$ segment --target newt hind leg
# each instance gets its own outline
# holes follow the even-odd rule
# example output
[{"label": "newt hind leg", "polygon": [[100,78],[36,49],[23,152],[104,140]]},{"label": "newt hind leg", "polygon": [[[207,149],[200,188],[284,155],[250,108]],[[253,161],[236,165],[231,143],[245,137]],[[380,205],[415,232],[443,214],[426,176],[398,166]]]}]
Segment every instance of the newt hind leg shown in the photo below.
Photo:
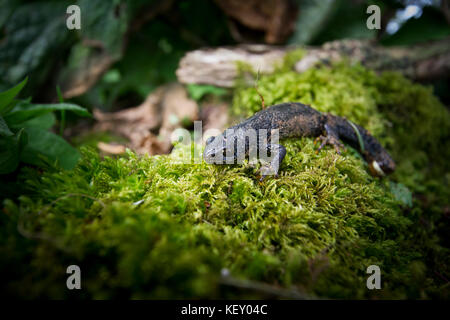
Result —
[{"label": "newt hind leg", "polygon": [[315,139],[314,144],[317,144],[318,141],[322,141],[319,147],[316,151],[316,154],[320,152],[320,151],[325,145],[329,145],[334,147],[334,148],[338,154],[341,154],[341,150],[345,150],[345,147],[341,141],[340,141],[338,136],[336,132],[332,129],[330,127],[327,123],[325,126],[326,136],[322,135],[321,135]]}]

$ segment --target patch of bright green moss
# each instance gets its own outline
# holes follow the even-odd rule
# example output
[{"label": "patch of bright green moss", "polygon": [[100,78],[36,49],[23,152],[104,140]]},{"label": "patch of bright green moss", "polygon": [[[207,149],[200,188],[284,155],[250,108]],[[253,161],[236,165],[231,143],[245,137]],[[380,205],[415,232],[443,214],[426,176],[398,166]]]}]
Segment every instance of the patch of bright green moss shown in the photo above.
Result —
[{"label": "patch of bright green moss", "polygon": [[[301,74],[291,71],[283,71],[270,75],[261,77],[258,82],[258,89],[263,96],[267,106],[284,102],[301,102],[323,112],[328,112],[345,117],[363,126],[379,139],[392,154],[398,165],[394,178],[400,181],[413,190],[419,192],[426,192],[432,186],[426,187],[430,179],[440,179],[437,183],[447,189],[450,181],[450,167],[448,159],[450,158],[450,115],[448,111],[432,93],[432,89],[413,83],[396,73],[386,72],[378,76],[374,72],[357,65],[352,67],[345,63],[339,63],[329,67],[323,66],[316,69],[310,69]],[[240,86],[234,96],[232,111],[233,115],[239,118],[248,117],[261,109],[261,99],[254,88]]]},{"label": "patch of bright green moss", "polygon": [[[377,102],[374,96],[374,89],[365,86],[364,80],[371,76],[375,77],[371,72],[363,68],[348,67],[344,64],[339,64],[332,68],[324,67],[309,70],[301,74],[291,71],[279,72],[271,75],[261,76],[258,82],[258,90],[264,98],[266,106],[287,102],[301,102],[323,112],[330,112],[344,116],[353,121],[364,126],[373,133],[381,133],[385,122],[377,109]],[[235,92],[232,108],[232,114],[239,117],[247,117],[262,109],[261,100],[254,87],[241,87]]]},{"label": "patch of bright green moss", "polygon": [[[178,147],[172,155],[139,158],[130,153],[127,158],[100,160],[96,153],[85,150],[82,160],[75,170],[47,172],[39,176],[27,175],[28,196],[21,196],[19,206],[8,200],[2,216],[1,259],[8,257],[8,263],[1,262],[2,275],[12,271],[7,268],[20,265],[17,278],[12,277],[7,283],[9,291],[28,297],[64,297],[73,294],[65,288],[65,268],[71,264],[79,264],[83,273],[83,289],[79,294],[83,297],[103,298],[120,297],[142,298],[221,297],[220,274],[224,267],[235,277],[249,279],[328,297],[419,297],[417,292],[395,290],[410,280],[401,277],[397,280],[395,272],[408,272],[410,262],[421,258],[421,254],[399,243],[408,240],[407,231],[412,222],[401,212],[401,205],[389,192],[384,181],[376,180],[369,176],[362,161],[347,153],[340,157],[330,149],[315,155],[311,139],[286,141],[288,152],[280,178],[257,182],[257,169],[249,166],[217,166],[204,164],[178,164],[179,157],[192,151],[187,147]],[[377,264],[382,268],[385,290],[378,292],[366,290],[366,269],[369,264]],[[247,297],[246,293],[234,293],[234,297]],[[419,281],[426,280],[422,273]]]},{"label": "patch of bright green moss", "polygon": [[[258,83],[258,89],[264,97],[266,105],[293,101],[305,103],[323,112],[330,112],[347,118],[365,127],[380,140],[392,155],[397,164],[397,169],[390,178],[408,187],[413,193],[413,206],[409,212],[413,225],[410,231],[416,235],[417,251],[427,252],[428,259],[428,274],[449,274],[450,255],[448,247],[445,243],[445,235],[449,231],[444,212],[450,203],[450,119],[448,109],[434,96],[431,88],[416,84],[396,73],[386,72],[379,75],[358,65],[350,66],[344,62],[309,70],[301,74],[286,70],[281,70],[275,74],[261,77]],[[253,87],[239,86],[235,94],[232,109],[233,115],[239,118],[246,117],[261,109],[261,99]],[[417,270],[423,270],[417,264],[413,264]]]},{"label": "patch of bright green moss", "polygon": [[[448,165],[443,156],[447,154],[448,113],[428,89],[411,83],[395,74],[377,75],[361,67],[349,67],[342,64],[327,68],[320,68],[300,75],[286,71],[260,78],[258,86],[268,105],[285,101],[301,101],[321,110],[345,116],[369,129],[389,148],[398,164],[398,171],[392,178],[407,185],[414,193],[413,207],[409,208],[394,195],[390,179],[373,179],[367,172],[367,165],[351,147],[340,157],[329,147],[315,155],[312,138],[292,139],[283,142],[288,152],[278,177],[259,182],[257,167],[180,163],[180,159],[192,153],[191,147],[177,146],[172,154],[166,156],[138,157],[132,153],[123,158],[101,160],[95,152],[85,148],[80,164],[72,171],[61,171],[50,168],[43,173],[29,169],[22,173],[20,180],[27,190],[16,202],[6,201],[0,219],[0,273],[7,275],[4,292],[27,298],[45,297],[60,298],[70,296],[86,298],[230,298],[267,297],[266,293],[233,288],[222,284],[221,271],[228,269],[232,277],[269,284],[276,288],[288,288],[314,296],[334,298],[448,298],[448,287],[442,277],[448,277],[449,254],[437,232],[443,204],[448,203],[447,192],[443,179],[448,179]],[[241,88],[236,91],[233,112],[242,116],[258,110],[261,101],[253,88]],[[80,265],[82,272],[82,290],[75,292],[65,289],[66,267],[72,264]],[[368,290],[366,268],[373,264],[380,266],[382,273],[382,290]],[[420,192],[428,198],[427,206],[416,196]]]}]

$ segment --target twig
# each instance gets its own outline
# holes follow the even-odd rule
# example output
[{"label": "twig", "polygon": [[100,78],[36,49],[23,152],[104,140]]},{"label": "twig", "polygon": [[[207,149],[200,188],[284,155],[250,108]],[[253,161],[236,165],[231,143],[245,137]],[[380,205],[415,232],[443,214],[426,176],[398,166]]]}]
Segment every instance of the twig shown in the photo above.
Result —
[{"label": "twig", "polygon": [[258,83],[260,71],[258,68],[257,77],[255,81],[255,89],[261,100],[262,104],[262,109],[265,109],[265,103],[264,98],[260,92],[259,93],[258,87]]}]

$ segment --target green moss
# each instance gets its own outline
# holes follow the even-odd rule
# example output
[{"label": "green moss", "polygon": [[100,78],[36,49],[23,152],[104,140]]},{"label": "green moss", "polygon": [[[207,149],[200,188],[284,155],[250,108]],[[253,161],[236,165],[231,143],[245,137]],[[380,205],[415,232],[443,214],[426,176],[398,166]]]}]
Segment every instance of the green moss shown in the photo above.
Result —
[{"label": "green moss", "polygon": [[[405,185],[413,192],[413,207],[409,213],[409,217],[413,223],[412,233],[416,235],[417,251],[426,252],[429,259],[428,274],[448,274],[449,251],[444,239],[438,239],[437,234],[446,235],[448,228],[443,212],[450,203],[450,167],[448,159],[450,158],[450,115],[448,111],[432,93],[432,89],[412,82],[397,73],[385,72],[379,75],[358,65],[350,67],[345,61],[329,67],[325,66],[309,70],[301,74],[286,70],[261,78],[258,83],[258,89],[264,97],[266,105],[292,101],[297,101],[307,104],[323,112],[331,112],[345,117],[365,127],[381,141],[393,156],[397,164],[397,170],[390,178],[402,184],[391,187],[394,192]],[[234,97],[232,112],[234,116],[239,118],[246,117],[261,109],[261,100],[254,88],[239,86]],[[407,194],[406,203],[410,202]]]},{"label": "green moss", "polygon": [[[270,179],[263,183],[258,182],[255,168],[248,166],[215,166],[203,164],[177,164],[176,158],[190,153],[190,148],[179,147],[172,155],[138,158],[130,153],[128,158],[100,160],[96,154],[85,150],[83,160],[74,171],[49,172],[27,182],[31,196],[22,196],[19,206],[8,200],[2,219],[4,237],[2,259],[16,252],[18,262],[26,258],[31,266],[26,272],[29,276],[9,282],[11,292],[29,297],[63,297],[70,293],[64,289],[65,266],[78,263],[83,271],[83,296],[98,298],[123,297],[142,298],[197,297],[221,297],[218,282],[221,268],[228,268],[233,276],[289,287],[293,286],[311,293],[333,297],[366,297],[376,293],[365,290],[365,267],[373,263],[379,264],[386,274],[384,281],[394,287],[406,279],[391,279],[390,270],[406,269],[411,259],[421,257],[405,247],[402,255],[390,254],[402,248],[395,242],[404,237],[411,221],[402,214],[399,204],[389,192],[383,181],[375,180],[368,175],[362,161],[349,154],[339,156],[329,149],[315,156],[310,138],[286,142],[288,154],[279,179]],[[324,271],[317,274],[313,261],[326,253],[329,261]],[[336,288],[330,291],[327,283],[334,282]],[[18,224],[25,239],[16,234]],[[312,282],[311,275],[318,278]]]},{"label": "green moss", "polygon": [[[270,75],[261,77],[258,82],[258,89],[264,98],[266,106],[286,102],[298,101],[310,105],[321,112],[333,112],[365,126],[373,133],[381,133],[385,122],[377,110],[377,104],[374,95],[374,88],[366,87],[364,81],[369,77],[376,78],[373,73],[361,67],[348,67],[344,64],[339,64],[332,68],[324,67],[316,69],[311,69],[301,74],[291,71],[280,72]],[[232,113],[239,117],[247,117],[261,109],[261,100],[254,87],[240,87],[234,95]]]},{"label": "green moss", "polygon": [[[378,76],[374,72],[357,65],[352,67],[345,63],[339,63],[329,67],[323,66],[316,69],[310,69],[301,74],[290,71],[279,72],[275,74],[261,77],[258,83],[258,89],[263,96],[267,105],[296,101],[309,105],[318,110],[343,116],[363,126],[379,139],[393,155],[398,165],[394,178],[417,192],[426,192],[432,188],[436,189],[435,184],[443,186],[442,190],[447,189],[449,183],[450,133],[450,115],[448,111],[432,93],[431,89],[418,84],[415,84],[396,73],[386,72]],[[232,112],[237,118],[247,117],[261,109],[261,100],[254,88],[240,86],[234,96]],[[449,199],[450,193],[445,193],[446,197],[442,194],[442,199]],[[430,179],[440,179],[430,183]]]},{"label": "green moss", "polygon": [[[448,201],[446,185],[441,182],[449,177],[444,147],[448,145],[448,113],[427,88],[413,84],[395,74],[377,75],[360,67],[342,65],[321,68],[299,75],[286,71],[260,78],[259,87],[268,105],[285,101],[299,101],[311,104],[320,110],[342,115],[369,128],[393,153],[399,168],[393,180],[407,185],[414,193],[412,207],[406,207],[404,200],[390,191],[404,190],[389,179],[379,180],[367,174],[367,165],[351,147],[340,157],[329,147],[316,154],[311,138],[291,139],[283,142],[288,152],[282,165],[280,177],[258,182],[258,166],[219,166],[193,163],[183,164],[179,160],[192,154],[192,147],[179,145],[167,156],[139,157],[130,152],[125,157],[100,159],[96,152],[83,148],[83,159],[73,171],[62,171],[50,168],[43,173],[28,169],[20,176],[27,192],[16,201],[6,200],[0,219],[0,273],[9,275],[4,291],[23,297],[145,298],[232,298],[267,297],[264,293],[232,288],[221,283],[221,270],[228,269],[234,278],[267,283],[276,288],[289,288],[311,295],[334,298],[448,298],[448,287],[443,279],[448,277],[449,255],[439,236],[442,207]],[[242,116],[258,110],[260,103],[256,92],[248,87],[236,90],[233,112]],[[78,264],[82,271],[82,290],[74,293],[65,288],[66,266]],[[366,268],[372,264],[380,266],[382,273],[382,290],[368,290]],[[426,202],[420,201],[419,193],[427,198]]]},{"label": "green moss", "polygon": [[294,49],[287,52],[280,66],[276,66],[276,68],[275,72],[284,72],[292,70],[297,62],[301,60],[306,54],[306,50],[305,50],[301,48],[296,48],[298,49]]}]

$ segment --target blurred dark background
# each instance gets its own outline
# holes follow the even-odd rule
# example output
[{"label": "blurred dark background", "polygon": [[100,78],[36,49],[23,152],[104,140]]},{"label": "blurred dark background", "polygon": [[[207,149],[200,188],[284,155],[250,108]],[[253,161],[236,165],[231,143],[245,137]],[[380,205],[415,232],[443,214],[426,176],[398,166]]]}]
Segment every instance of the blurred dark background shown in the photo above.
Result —
[{"label": "blurred dark background", "polygon": [[[159,85],[176,80],[175,71],[179,61],[185,52],[202,47],[231,45],[241,43],[263,43],[277,45],[306,45],[317,46],[329,41],[346,38],[367,39],[386,46],[408,46],[427,41],[443,39],[450,35],[450,21],[449,4],[447,0],[392,0],[385,1],[345,0],[267,0],[263,1],[213,0],[184,0],[176,1],[128,0],[30,1],[0,0],[0,91],[10,88],[28,75],[30,80],[21,97],[33,96],[33,102],[51,102],[57,100],[56,87],[60,86],[65,98],[91,109],[95,107],[107,111],[113,111],[137,105]],[[81,30],[67,30],[66,25],[66,7],[75,3],[81,7]],[[382,17],[381,30],[369,30],[366,26],[367,15],[366,10],[371,3],[380,6]],[[446,105],[449,101],[448,78],[433,81],[435,92]]]}]

